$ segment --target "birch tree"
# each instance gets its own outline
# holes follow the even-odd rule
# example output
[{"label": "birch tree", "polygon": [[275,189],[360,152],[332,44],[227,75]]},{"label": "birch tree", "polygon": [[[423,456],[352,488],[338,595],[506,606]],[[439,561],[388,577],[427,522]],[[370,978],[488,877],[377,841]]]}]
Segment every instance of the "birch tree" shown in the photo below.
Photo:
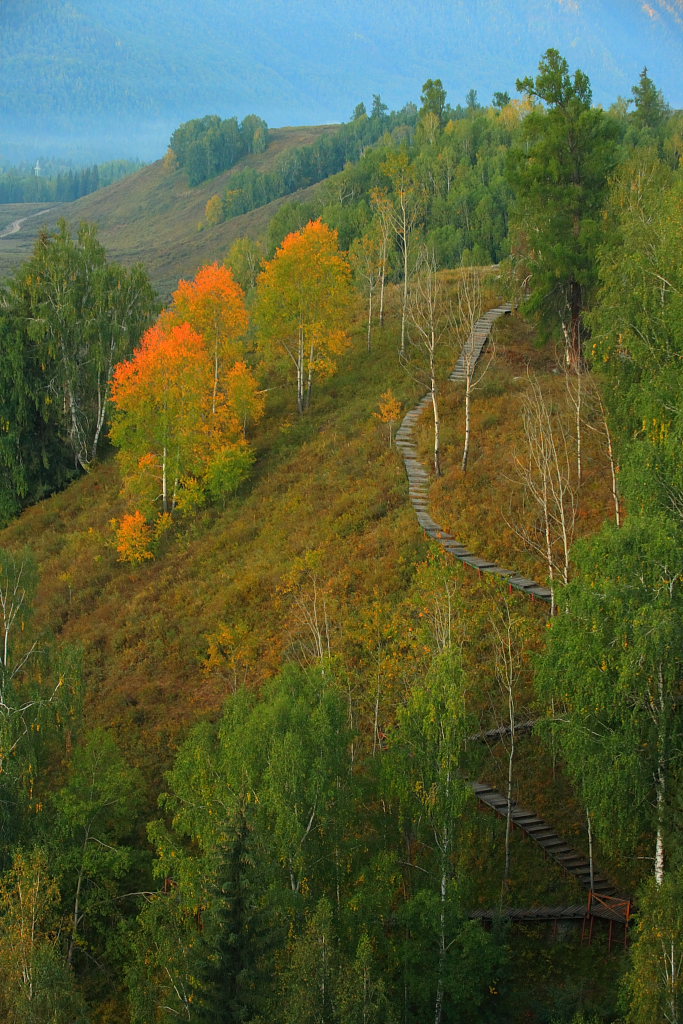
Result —
[{"label": "birch tree", "polygon": [[554,618],[538,679],[541,697],[566,711],[551,727],[571,771],[583,793],[597,833],[607,849],[630,852],[645,833],[649,838],[652,872],[659,886],[665,877],[667,837],[671,830],[671,804],[681,780],[683,739],[680,713],[683,629],[682,563],[680,530],[666,519],[632,513],[619,530],[609,523],[595,538],[575,546],[576,579],[563,590],[563,615]]},{"label": "birch tree", "polygon": [[30,551],[10,552],[0,548],[0,792],[0,846],[20,826],[22,813],[32,797],[43,738],[52,733],[58,718],[64,723],[77,724],[80,710],[82,669],[80,653],[76,648],[57,645],[46,636],[37,633],[32,623],[34,599],[38,581],[35,559]]},{"label": "birch tree", "polygon": [[[419,950],[419,965],[409,958],[414,969],[421,971],[419,1007],[420,1019],[440,1024],[446,1020],[457,1019],[465,1006],[476,1005],[483,997],[491,967],[492,945],[476,923],[463,921],[459,904],[458,854],[460,847],[460,831],[464,826],[472,791],[463,778],[468,766],[467,737],[472,733],[472,723],[466,709],[464,672],[451,653],[435,660],[425,681],[413,688],[405,705],[399,712],[396,728],[390,737],[391,779],[410,833],[410,847],[417,857],[405,866],[413,870],[410,883],[413,894],[404,911],[410,934],[406,944]],[[417,977],[407,977],[405,985],[417,987]],[[472,964],[479,961],[479,970],[472,977]],[[430,949],[430,956],[425,958],[424,949]]]},{"label": "birch tree", "polygon": [[630,960],[630,966],[625,978],[624,991],[628,1007],[625,1018],[627,1024],[650,1024],[654,1021],[661,1021],[667,1024],[680,1024],[683,1019],[683,880],[680,869],[665,878],[660,887],[651,880],[640,896],[637,929]]},{"label": "birch tree", "polygon": [[129,269],[108,262],[93,225],[82,224],[76,238],[72,237],[66,222],[62,221],[56,233],[40,235],[31,258],[8,283],[0,296],[0,308],[20,322],[26,347],[36,346],[41,365],[40,387],[46,390],[60,411],[59,427],[63,442],[69,449],[77,467],[87,469],[97,457],[109,410],[109,388],[116,363],[129,355],[156,311],[156,298],[146,273],[139,264]]},{"label": "birch tree", "polygon": [[551,408],[535,378],[530,378],[524,399],[522,413],[526,445],[523,455],[517,459],[517,467],[524,489],[524,498],[531,511],[521,521],[538,522],[537,528],[520,527],[520,519],[513,526],[528,545],[545,559],[552,596],[552,610],[555,610],[555,588],[558,583],[566,585],[569,578],[570,551],[573,538],[577,508],[577,493],[570,462],[570,446],[562,416]]},{"label": "birch tree", "polygon": [[386,190],[378,188],[373,188],[370,193],[372,207],[375,211],[376,228],[379,245],[380,266],[379,281],[380,290],[379,303],[379,321],[380,327],[384,327],[384,305],[386,280],[389,268],[390,241],[393,233],[392,218],[392,205]]},{"label": "birch tree", "polygon": [[441,430],[438,394],[438,376],[440,359],[448,337],[452,330],[451,316],[444,284],[437,272],[434,255],[422,249],[408,295],[408,317],[411,330],[409,336],[410,346],[403,358],[404,363],[413,377],[430,394],[432,407],[434,431],[433,436],[433,461],[436,476],[441,476]]},{"label": "birch tree", "polygon": [[74,978],[59,949],[59,891],[56,881],[49,868],[46,851],[36,848],[28,853],[16,852],[11,868],[0,880],[0,1013],[6,1024],[85,1024],[87,1018],[83,1001],[77,990]]},{"label": "birch tree", "polygon": [[227,376],[228,369],[244,358],[244,348],[241,343],[247,331],[249,320],[243,291],[229,268],[215,263],[201,267],[192,281],[181,280],[173,296],[173,312],[183,321],[189,323],[204,339],[213,363],[213,380],[211,409],[214,416],[217,411],[220,386]]},{"label": "birch tree", "polygon": [[147,515],[159,504],[162,514],[169,515],[176,510],[190,479],[216,499],[230,493],[247,475],[253,459],[243,434],[247,418],[258,419],[264,410],[256,380],[243,362],[236,363],[229,369],[221,362],[216,380],[216,350],[186,322],[178,323],[174,316],[164,314],[146,333],[131,359],[117,365],[112,385],[112,399],[115,409],[110,438],[118,448],[125,489]]},{"label": "birch tree", "polygon": [[346,326],[350,304],[350,267],[339,249],[337,234],[321,221],[312,221],[301,230],[287,236],[271,261],[266,262],[257,284],[256,316],[258,328],[257,346],[265,360],[272,364],[289,366],[295,376],[297,409],[301,415],[309,408],[314,379],[332,374],[336,368],[335,360],[348,346]]},{"label": "birch tree", "polygon": [[495,656],[494,669],[500,695],[502,696],[506,714],[506,736],[504,742],[507,748],[506,813],[503,878],[501,885],[501,906],[508,889],[510,873],[513,797],[513,788],[516,748],[517,711],[521,665],[518,633],[520,624],[513,616],[507,602],[498,616],[492,617],[491,624],[495,646]]},{"label": "birch tree", "polygon": [[212,366],[204,339],[186,323],[175,325],[165,317],[147,331],[133,358],[117,365],[111,396],[117,410],[111,430],[112,441],[119,449],[123,475],[138,498],[142,497],[152,506],[160,500],[162,512],[167,514],[175,511],[181,479],[200,470],[197,448],[201,439],[205,399],[212,394],[213,380]]},{"label": "birch tree", "polygon": [[114,910],[118,884],[130,865],[133,853],[122,840],[129,834],[139,800],[140,780],[137,773],[127,765],[111,736],[102,730],[92,733],[83,744],[77,747],[67,782],[54,797],[55,826],[50,837],[53,869],[61,875],[62,902],[68,907],[66,934],[66,961],[72,965],[78,951],[88,953],[89,942],[98,928],[105,928],[118,916]]},{"label": "birch tree", "polygon": [[318,670],[305,672],[291,666],[265,685],[260,695],[242,687],[230,698],[218,726],[201,723],[185,741],[167,778],[169,789],[160,801],[170,820],[154,822],[148,830],[156,851],[154,872],[160,886],[166,881],[166,893],[159,892],[142,911],[135,941],[138,957],[129,974],[135,1024],[170,1017],[219,1020],[229,1006],[234,1019],[252,1019],[272,992],[272,952],[285,946],[298,929],[308,908],[325,893],[333,894],[337,913],[349,858],[344,847],[352,782],[344,694]]},{"label": "birch tree", "polygon": [[400,355],[404,356],[406,348],[406,331],[409,302],[410,262],[414,232],[422,212],[423,197],[418,179],[411,165],[409,154],[405,149],[391,154],[382,168],[392,184],[390,196],[392,204],[389,209],[391,220],[401,256],[402,270],[402,293]]},{"label": "birch tree", "polygon": [[[471,410],[473,393],[481,384],[491,364],[493,355],[493,346],[489,339],[485,358],[479,358],[479,346],[482,339],[475,327],[482,314],[481,280],[477,270],[469,268],[462,268],[457,279],[456,294],[457,316],[461,330],[464,336],[459,359],[465,378],[465,393],[464,397],[465,423],[461,469],[464,474],[467,469],[472,431],[471,424]],[[483,331],[488,328],[479,328]]]},{"label": "birch tree", "polygon": [[381,245],[381,240],[371,231],[359,238],[355,239],[351,246],[349,256],[354,275],[366,292],[367,298],[367,351],[371,352],[373,310],[373,301],[378,282],[382,281],[383,271],[383,261]]}]

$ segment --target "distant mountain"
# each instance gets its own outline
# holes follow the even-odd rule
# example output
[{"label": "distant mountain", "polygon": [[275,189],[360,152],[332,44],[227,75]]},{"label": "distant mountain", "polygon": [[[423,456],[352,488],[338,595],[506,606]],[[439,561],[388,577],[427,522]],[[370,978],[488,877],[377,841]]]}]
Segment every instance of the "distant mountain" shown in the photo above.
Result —
[{"label": "distant mountain", "polygon": [[673,106],[683,106],[683,0],[415,0],[248,0],[144,0],[0,0],[0,161],[62,152],[88,160],[120,156],[156,157],[162,154],[172,130],[183,120],[213,112],[225,116],[257,113],[272,125],[321,123],[348,119],[355,104],[379,92],[392,109],[418,99],[422,83],[429,77],[441,77],[453,106],[473,87],[485,104],[496,89],[514,93],[515,78],[534,72],[541,54],[551,45],[590,75],[596,101],[609,104],[620,95],[628,96],[644,65]]}]

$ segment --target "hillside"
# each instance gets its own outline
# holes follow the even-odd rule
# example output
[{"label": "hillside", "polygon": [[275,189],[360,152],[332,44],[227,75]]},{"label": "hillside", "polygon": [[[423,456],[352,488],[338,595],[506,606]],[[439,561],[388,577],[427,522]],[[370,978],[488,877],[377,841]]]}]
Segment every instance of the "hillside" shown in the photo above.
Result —
[{"label": "hillside", "polygon": [[[246,157],[230,170],[198,186],[189,188],[184,172],[167,170],[160,159],[133,175],[72,203],[56,205],[44,218],[39,216],[27,221],[19,232],[0,239],[0,279],[28,256],[42,225],[53,227],[61,217],[75,226],[83,220],[98,224],[100,239],[112,258],[127,265],[142,260],[161,295],[168,297],[180,278],[192,276],[200,264],[223,258],[234,239],[243,235],[256,237],[265,232],[276,210],[294,197],[287,196],[250,213],[236,217],[222,224],[199,231],[207,200],[215,193],[228,189],[231,176],[246,168],[267,172],[281,154],[292,148],[309,145],[334,130],[333,126],[281,128],[273,131],[267,152]],[[21,207],[0,207],[0,230],[16,218],[36,213],[41,208],[31,205],[24,213]],[[313,192],[314,186],[295,197],[303,199]]]},{"label": "hillside", "polygon": [[[378,333],[372,353],[364,353],[362,320],[354,329],[355,343],[336,376],[319,388],[309,417],[296,416],[291,390],[280,386],[269,392],[268,417],[253,435],[258,457],[253,478],[225,508],[206,511],[191,522],[180,521],[158,558],[134,570],[117,562],[112,521],[124,512],[117,466],[112,458],[63,492],[33,507],[2,533],[3,542],[13,547],[29,543],[37,553],[42,577],[38,603],[40,623],[86,648],[89,721],[113,726],[127,748],[157,776],[159,756],[165,761],[177,740],[197,717],[216,714],[237,681],[255,685],[274,674],[286,658],[299,658],[307,627],[297,611],[297,580],[305,588],[309,576],[303,560],[314,551],[314,574],[329,603],[333,651],[347,659],[358,640],[353,638],[377,599],[398,611],[407,631],[414,624],[421,569],[435,553],[413,517],[402,462],[374,415],[380,393],[390,385],[408,408],[420,393],[397,364],[395,327]],[[445,476],[432,487],[435,515],[474,550],[543,580],[543,565],[505,523],[513,507],[519,516],[521,488],[513,476],[515,453],[523,448],[519,399],[524,387],[519,368],[528,367],[561,402],[564,382],[556,377],[554,353],[535,350],[533,334],[520,319],[498,326],[495,366],[475,400],[471,470],[464,477],[459,469],[462,403],[453,385],[445,389]],[[581,530],[591,532],[610,514],[603,451],[589,435],[585,460],[592,467],[583,491]],[[462,614],[476,622],[489,603],[503,598],[506,590],[453,563],[451,567],[463,600]],[[225,625],[245,627],[246,637],[236,678],[221,664],[205,665],[210,639]],[[543,628],[548,611],[517,597],[514,603],[528,619],[531,633]],[[425,461],[429,462],[430,424],[427,416],[419,423]],[[390,295],[389,316],[396,319],[398,295]],[[470,655],[476,663],[480,640],[475,631]],[[419,655],[405,646],[406,667]]]},{"label": "hillside", "polygon": [[[181,283],[160,316],[144,272],[109,266],[91,228],[42,237],[30,262],[1,290],[0,444],[0,628],[0,1019],[75,1024],[168,1024],[168,1020],[289,1024],[646,1024],[680,1017],[681,991],[667,972],[671,949],[683,948],[681,809],[683,636],[681,396],[683,189],[681,122],[643,71],[633,111],[595,109],[587,79],[551,49],[525,87],[546,106],[516,101],[449,111],[442,82],[427,81],[418,108],[387,115],[378,96],[332,139],[321,128],[280,130],[273,147],[246,166],[278,169],[267,178],[235,170],[193,189],[168,159],[69,207],[98,225],[110,255],[147,261],[163,293],[225,251],[236,230],[260,232],[276,203],[207,230],[205,204],[216,219],[343,165],[311,204],[290,205],[267,228],[272,258],[250,243]],[[0,222],[9,252],[29,243],[41,224],[8,208]],[[358,146],[350,158],[338,141],[346,129]],[[290,158],[293,143],[322,141]],[[112,397],[108,436],[103,386]]]},{"label": "hillside", "polygon": [[[252,481],[222,509],[208,510],[190,521],[180,520],[155,560],[133,570],[117,562],[111,521],[123,512],[117,465],[110,459],[62,493],[29,509],[2,534],[3,545],[31,544],[39,560],[38,623],[85,649],[86,721],[112,729],[129,759],[143,769],[150,804],[182,738],[197,719],[217,719],[224,701],[238,686],[261,687],[288,660],[307,663],[311,635],[306,610],[313,599],[324,602],[333,659],[347,673],[351,719],[367,734],[372,713],[367,690],[381,649],[386,679],[380,707],[382,728],[387,728],[404,700],[406,680],[420,675],[438,645],[436,627],[444,581],[454,587],[453,626],[472,676],[472,709],[484,729],[492,725],[489,618],[506,598],[506,587],[446,560],[443,564],[414,519],[401,458],[374,417],[380,393],[390,385],[408,408],[420,395],[396,361],[398,295],[391,291],[388,328],[377,332],[372,353],[366,353],[361,310],[354,328],[355,343],[336,376],[316,390],[310,415],[297,418],[289,388],[271,390],[267,418],[254,435],[258,463]],[[543,568],[501,524],[501,512],[516,495],[511,479],[514,456],[523,444],[517,400],[520,365],[528,365],[546,385],[557,389],[553,355],[535,349],[532,332],[518,318],[496,330],[496,364],[487,386],[475,399],[472,468],[465,479],[459,472],[461,402],[452,386],[445,395],[445,478],[431,490],[442,521],[476,550],[542,577]],[[533,739],[522,739],[516,778],[516,796],[585,848],[581,812],[560,772],[550,768],[547,752]],[[581,892],[521,839],[515,842],[513,889],[517,902],[576,903]],[[489,906],[495,898],[502,826],[486,825],[474,871],[479,880],[478,906]],[[585,493],[588,529],[609,513],[609,499],[599,449],[592,444],[586,456],[596,468]],[[507,599],[521,619],[529,651],[539,647],[548,611],[522,597]],[[542,964],[543,1004],[551,1007],[576,949],[571,945],[553,952],[553,965]],[[506,768],[505,748],[493,745],[479,767],[479,777],[502,787]],[[597,970],[591,959],[595,991],[612,986],[619,961],[605,960]],[[509,1013],[526,1012],[528,995],[506,987]],[[425,462],[429,461],[430,429],[428,417],[419,424]],[[602,856],[600,862],[630,884],[630,871]],[[532,956],[533,934],[526,955],[523,937],[516,942],[518,954]],[[523,688],[529,701],[528,653]],[[488,294],[493,303],[499,298],[495,283]]]}]

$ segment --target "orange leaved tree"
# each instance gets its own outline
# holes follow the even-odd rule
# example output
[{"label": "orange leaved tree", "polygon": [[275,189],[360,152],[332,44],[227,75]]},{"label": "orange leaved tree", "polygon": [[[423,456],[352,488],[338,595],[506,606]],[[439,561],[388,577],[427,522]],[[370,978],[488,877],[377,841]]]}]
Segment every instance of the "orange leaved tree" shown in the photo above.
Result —
[{"label": "orange leaved tree", "polygon": [[118,447],[124,480],[137,482],[133,489],[152,504],[159,497],[163,513],[173,511],[181,478],[197,471],[198,442],[201,438],[206,400],[212,391],[212,366],[204,338],[187,323],[176,324],[163,315],[146,333],[131,359],[121,363],[115,369],[111,395],[115,410],[111,433],[112,442]]},{"label": "orange leaved tree", "polygon": [[297,406],[301,414],[309,407],[313,378],[332,374],[336,368],[334,360],[349,344],[345,326],[351,302],[350,268],[338,245],[338,234],[319,219],[286,237],[272,260],[268,261],[258,279],[256,315],[259,330],[257,344],[266,363],[290,365],[296,376]]},{"label": "orange leaved tree", "polygon": [[[125,491],[134,499],[137,509],[116,524],[120,559],[137,565],[152,555],[151,540],[158,541],[168,527],[176,507],[188,513],[202,506],[208,496],[217,501],[232,493],[247,476],[254,456],[245,438],[246,423],[260,419],[264,409],[263,395],[253,374],[242,360],[233,363],[216,376],[216,349],[187,322],[179,323],[175,312],[165,312],[146,333],[131,359],[115,368],[111,395],[115,410],[111,433],[112,442],[117,446]],[[148,521],[156,512],[160,512],[153,529],[148,529]]]},{"label": "orange leaved tree", "polygon": [[215,263],[201,268],[193,281],[181,280],[173,296],[174,309],[178,319],[189,324],[204,337],[207,348],[213,361],[212,412],[216,413],[221,379],[230,367],[243,356],[242,340],[247,332],[249,321],[243,289],[235,280],[229,268]]}]

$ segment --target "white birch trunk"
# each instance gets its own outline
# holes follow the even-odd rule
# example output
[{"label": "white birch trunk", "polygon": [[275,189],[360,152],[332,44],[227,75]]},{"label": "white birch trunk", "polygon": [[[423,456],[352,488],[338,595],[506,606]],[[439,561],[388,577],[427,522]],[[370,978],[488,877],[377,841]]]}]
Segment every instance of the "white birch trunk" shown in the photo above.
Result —
[{"label": "white birch trunk", "polygon": [[164,513],[168,513],[168,499],[167,476],[167,450],[164,445],[162,456],[162,508]]},{"label": "white birch trunk", "polygon": [[471,404],[472,376],[468,365],[466,377],[465,400],[465,432],[462,461],[461,466],[463,474],[466,473],[469,453],[471,426]]},{"label": "white birch trunk", "polygon": [[431,394],[433,410],[434,424],[434,461],[435,473],[438,478],[442,475],[440,460],[440,418],[436,390],[436,381],[432,379],[432,387]]}]

